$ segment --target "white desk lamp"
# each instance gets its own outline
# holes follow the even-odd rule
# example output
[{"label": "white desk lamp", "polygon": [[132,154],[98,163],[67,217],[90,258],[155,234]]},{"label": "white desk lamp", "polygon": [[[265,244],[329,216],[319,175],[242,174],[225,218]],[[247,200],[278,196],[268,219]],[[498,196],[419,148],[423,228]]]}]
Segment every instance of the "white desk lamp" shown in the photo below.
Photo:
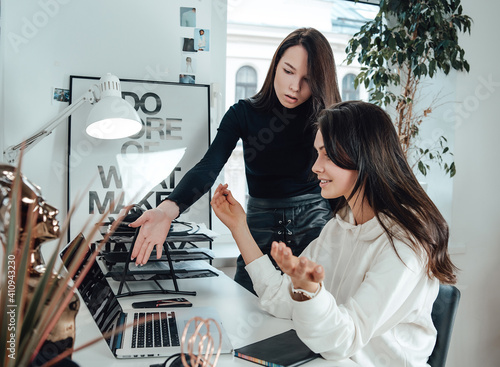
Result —
[{"label": "white desk lamp", "polygon": [[121,97],[121,87],[119,79],[115,76],[108,73],[99,80],[98,84],[92,85],[86,93],[62,111],[31,136],[20,143],[9,147],[4,152],[4,158],[9,164],[14,165],[18,162],[20,152],[23,147],[25,152],[27,151],[48,135],[68,117],[86,102],[94,105],[88,117],[86,130],[87,134],[93,137],[101,139],[117,139],[130,136],[140,131],[142,127],[141,120],[134,108],[126,101]]}]

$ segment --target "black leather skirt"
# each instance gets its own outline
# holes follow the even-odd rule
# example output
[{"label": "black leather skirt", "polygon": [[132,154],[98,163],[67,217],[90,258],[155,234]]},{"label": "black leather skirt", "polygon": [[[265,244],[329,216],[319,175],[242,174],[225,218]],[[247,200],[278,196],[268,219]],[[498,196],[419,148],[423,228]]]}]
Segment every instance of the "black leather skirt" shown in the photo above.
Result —
[{"label": "black leather skirt", "polygon": [[[318,237],[320,232],[326,223],[332,216],[329,202],[318,194],[308,194],[290,198],[276,199],[249,198],[247,205],[247,222],[252,235],[264,254],[270,254],[272,241],[281,241],[291,248],[294,255],[298,256],[309,244],[313,240]],[[255,294],[252,283],[245,269],[245,264],[240,254],[237,260],[237,268],[234,280]]]}]

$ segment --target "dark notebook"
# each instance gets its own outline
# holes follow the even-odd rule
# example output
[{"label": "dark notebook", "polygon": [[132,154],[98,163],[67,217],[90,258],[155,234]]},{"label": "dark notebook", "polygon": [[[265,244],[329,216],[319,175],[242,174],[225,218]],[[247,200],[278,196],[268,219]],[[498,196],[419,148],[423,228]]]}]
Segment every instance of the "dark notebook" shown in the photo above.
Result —
[{"label": "dark notebook", "polygon": [[319,355],[310,350],[299,338],[295,330],[292,329],[285,332],[234,350],[235,356],[261,365],[275,367],[289,367],[298,366],[319,357]]}]

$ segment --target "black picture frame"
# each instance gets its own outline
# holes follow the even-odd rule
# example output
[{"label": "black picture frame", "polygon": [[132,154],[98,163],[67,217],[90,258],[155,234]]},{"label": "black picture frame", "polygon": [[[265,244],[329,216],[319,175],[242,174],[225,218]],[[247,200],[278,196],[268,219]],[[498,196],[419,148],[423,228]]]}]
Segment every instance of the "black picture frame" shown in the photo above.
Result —
[{"label": "black picture frame", "polygon": [[[87,223],[95,223],[105,210],[112,207],[109,220],[115,220],[123,206],[132,203],[137,204],[144,209],[154,208],[169,195],[187,171],[201,159],[210,145],[210,86],[203,84],[187,84],[159,81],[128,79],[120,79],[123,98],[134,106],[142,120],[143,128],[140,133],[125,139],[109,140],[92,138],[85,133],[86,121],[92,105],[87,104],[73,113],[69,120],[67,168],[67,197],[68,211],[74,206],[74,211],[70,219],[68,234],[68,242],[85,228]],[[210,190],[187,211],[181,215],[180,220],[204,224],[211,229]],[[70,75],[70,102],[80,97],[94,84],[98,83],[99,77]],[[149,178],[149,174],[163,177],[156,183],[154,178]],[[120,194],[126,196],[119,202]]]}]

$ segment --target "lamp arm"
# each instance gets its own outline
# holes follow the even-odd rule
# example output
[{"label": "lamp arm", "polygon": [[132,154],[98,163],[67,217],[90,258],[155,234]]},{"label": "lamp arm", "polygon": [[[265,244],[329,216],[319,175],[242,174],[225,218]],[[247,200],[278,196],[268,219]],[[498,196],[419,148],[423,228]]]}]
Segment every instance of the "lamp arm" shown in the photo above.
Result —
[{"label": "lamp arm", "polygon": [[73,103],[67,107],[56,116],[49,121],[35,133],[18,144],[10,146],[3,151],[4,158],[8,163],[13,165],[17,163],[21,148],[26,152],[39,142],[45,137],[51,134],[54,129],[58,126],[69,116],[79,108],[86,102],[93,104],[97,99],[93,90],[89,89],[88,91]]}]

